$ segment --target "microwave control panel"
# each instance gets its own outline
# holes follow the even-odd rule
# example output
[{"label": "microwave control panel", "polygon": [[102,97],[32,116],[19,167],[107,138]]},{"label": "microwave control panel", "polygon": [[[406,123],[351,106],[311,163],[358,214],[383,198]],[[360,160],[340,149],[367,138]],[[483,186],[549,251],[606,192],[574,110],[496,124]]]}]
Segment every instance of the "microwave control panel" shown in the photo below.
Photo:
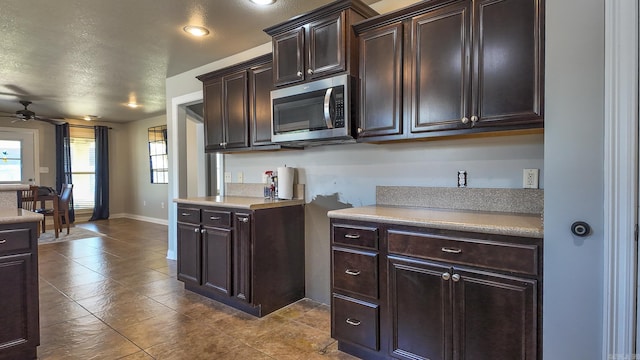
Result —
[{"label": "microwave control panel", "polygon": [[334,124],[333,124],[335,128],[342,128],[345,126],[344,105],[343,93],[342,92],[338,92],[337,94],[336,92],[335,107],[335,117]]}]

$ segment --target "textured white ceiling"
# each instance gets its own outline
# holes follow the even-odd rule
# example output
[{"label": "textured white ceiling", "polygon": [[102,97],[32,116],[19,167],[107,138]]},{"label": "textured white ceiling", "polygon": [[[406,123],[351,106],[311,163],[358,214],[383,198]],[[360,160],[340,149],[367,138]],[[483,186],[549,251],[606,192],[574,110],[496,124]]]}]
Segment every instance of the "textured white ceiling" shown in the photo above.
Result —
[{"label": "textured white ceiling", "polygon": [[[99,115],[103,121],[125,122],[148,118],[165,112],[165,78],[271,41],[263,29],[331,2],[331,0],[279,0],[271,7],[258,6],[244,0],[0,0],[0,112],[12,113],[22,108],[17,100],[30,100],[34,102],[29,108],[40,116],[56,118],[80,118],[85,115]],[[203,25],[211,30],[211,34],[203,38],[188,37],[181,29],[188,24]],[[144,106],[133,110],[125,106],[132,98]],[[0,127],[11,121],[0,117]],[[369,5],[377,0],[364,0]]]}]

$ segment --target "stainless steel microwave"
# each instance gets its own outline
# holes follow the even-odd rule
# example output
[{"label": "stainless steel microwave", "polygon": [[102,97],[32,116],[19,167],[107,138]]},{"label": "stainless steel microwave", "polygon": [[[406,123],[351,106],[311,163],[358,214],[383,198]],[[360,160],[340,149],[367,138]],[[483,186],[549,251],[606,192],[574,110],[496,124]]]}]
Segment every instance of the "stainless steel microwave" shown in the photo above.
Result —
[{"label": "stainless steel microwave", "polygon": [[353,83],[352,78],[346,74],[271,91],[272,129],[271,138],[273,143],[295,143],[305,145],[313,145],[314,143],[352,141],[351,106],[351,98]]}]

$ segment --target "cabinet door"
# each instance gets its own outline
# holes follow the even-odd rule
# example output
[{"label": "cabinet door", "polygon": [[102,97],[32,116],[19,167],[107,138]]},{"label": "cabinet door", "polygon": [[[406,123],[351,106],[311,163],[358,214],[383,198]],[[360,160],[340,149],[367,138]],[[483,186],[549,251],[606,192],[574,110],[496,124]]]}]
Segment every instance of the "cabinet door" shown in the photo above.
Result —
[{"label": "cabinet door", "polygon": [[440,130],[450,130],[467,127],[461,120],[469,114],[470,79],[470,6],[465,2],[451,5],[411,19],[411,39],[410,60],[413,78],[412,83],[409,89],[411,122],[410,129],[411,137],[419,137],[425,133]]},{"label": "cabinet door", "polygon": [[251,219],[250,214],[244,214],[238,213],[234,215],[235,223],[234,251],[233,262],[234,266],[233,277],[234,280],[233,295],[239,299],[248,303],[252,302],[251,294],[252,264],[251,258],[252,252]]},{"label": "cabinet door", "polygon": [[264,65],[254,68],[249,72],[250,80],[250,110],[252,146],[261,145],[268,145],[272,144],[271,139],[271,105],[270,92],[273,87],[273,73],[272,62]]},{"label": "cabinet door", "polygon": [[304,28],[301,27],[272,37],[273,48],[274,74],[273,83],[277,86],[293,83],[304,80]]},{"label": "cabinet door", "polygon": [[205,83],[203,89],[204,93],[205,133],[205,150],[209,151],[223,148],[225,133],[223,115],[223,94],[222,79],[217,79]]},{"label": "cabinet door", "polygon": [[336,16],[314,22],[309,24],[308,39],[308,63],[306,71],[309,78],[314,78],[337,72],[343,71],[346,65],[345,56],[345,20],[344,13],[341,13]]},{"label": "cabinet door", "polygon": [[201,275],[201,234],[199,226],[179,223],[177,225],[178,260],[177,263],[177,278],[182,281],[191,283],[196,285],[200,285]]},{"label": "cabinet door", "polygon": [[452,281],[455,300],[453,314],[455,358],[480,360],[485,359],[537,359],[537,284],[535,280],[511,277],[484,272],[454,269],[454,273],[459,276],[459,281]]},{"label": "cabinet door", "polygon": [[542,78],[542,38],[541,7],[540,0],[479,0],[474,2],[474,78],[473,92],[474,96],[473,113],[479,117],[478,126],[505,125],[511,123],[542,122],[542,95],[543,91]]},{"label": "cabinet door", "polygon": [[232,233],[231,229],[205,227],[203,234],[203,264],[202,285],[207,288],[217,291],[226,295],[230,296],[232,283],[231,277],[232,251]]},{"label": "cabinet door", "polygon": [[359,37],[361,90],[360,115],[358,130],[358,139],[383,135],[399,135],[403,133],[402,110],[402,92],[403,78],[402,71],[403,27],[401,23],[397,23],[366,32]]},{"label": "cabinet door", "polygon": [[249,146],[249,138],[248,134],[249,130],[248,109],[247,71],[242,71],[235,74],[223,77],[224,99],[224,119],[226,123],[226,133],[225,148],[243,148]]},{"label": "cabinet door", "polygon": [[451,295],[449,281],[443,278],[443,274],[450,275],[450,268],[442,265],[423,261],[410,260],[389,256],[389,294],[392,328],[391,351],[394,356],[405,359],[452,359]]},{"label": "cabinet door", "polygon": [[2,306],[0,306],[0,347],[4,351],[33,348],[38,345],[38,334],[39,330],[38,319],[38,305],[37,274],[33,272],[34,266],[31,254],[0,257],[0,299],[2,299]]}]

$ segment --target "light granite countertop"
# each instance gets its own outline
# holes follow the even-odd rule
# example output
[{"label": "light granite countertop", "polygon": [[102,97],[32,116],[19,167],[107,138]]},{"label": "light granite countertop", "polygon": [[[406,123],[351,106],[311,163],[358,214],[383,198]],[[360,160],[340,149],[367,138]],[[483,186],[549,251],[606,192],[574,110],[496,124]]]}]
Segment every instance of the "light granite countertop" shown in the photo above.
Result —
[{"label": "light granite countertop", "polygon": [[328,211],[329,218],[365,221],[453,230],[526,237],[543,238],[543,222],[540,214],[527,214],[445,209],[411,207],[391,206],[366,206],[362,207],[350,208]]},{"label": "light granite countertop", "polygon": [[275,200],[259,197],[233,196],[208,196],[206,197],[178,198],[173,201],[179,204],[187,204],[205,206],[210,206],[223,207],[254,210],[298,205],[301,205],[305,203],[303,199],[283,200],[279,199]]},{"label": "light granite countertop", "polygon": [[0,191],[16,191],[27,190],[29,189],[29,185],[23,184],[0,184]]},{"label": "light granite countertop", "polygon": [[37,222],[43,220],[43,215],[26,210],[15,208],[11,209],[7,208],[0,208],[0,224],[24,223],[27,222]]}]

